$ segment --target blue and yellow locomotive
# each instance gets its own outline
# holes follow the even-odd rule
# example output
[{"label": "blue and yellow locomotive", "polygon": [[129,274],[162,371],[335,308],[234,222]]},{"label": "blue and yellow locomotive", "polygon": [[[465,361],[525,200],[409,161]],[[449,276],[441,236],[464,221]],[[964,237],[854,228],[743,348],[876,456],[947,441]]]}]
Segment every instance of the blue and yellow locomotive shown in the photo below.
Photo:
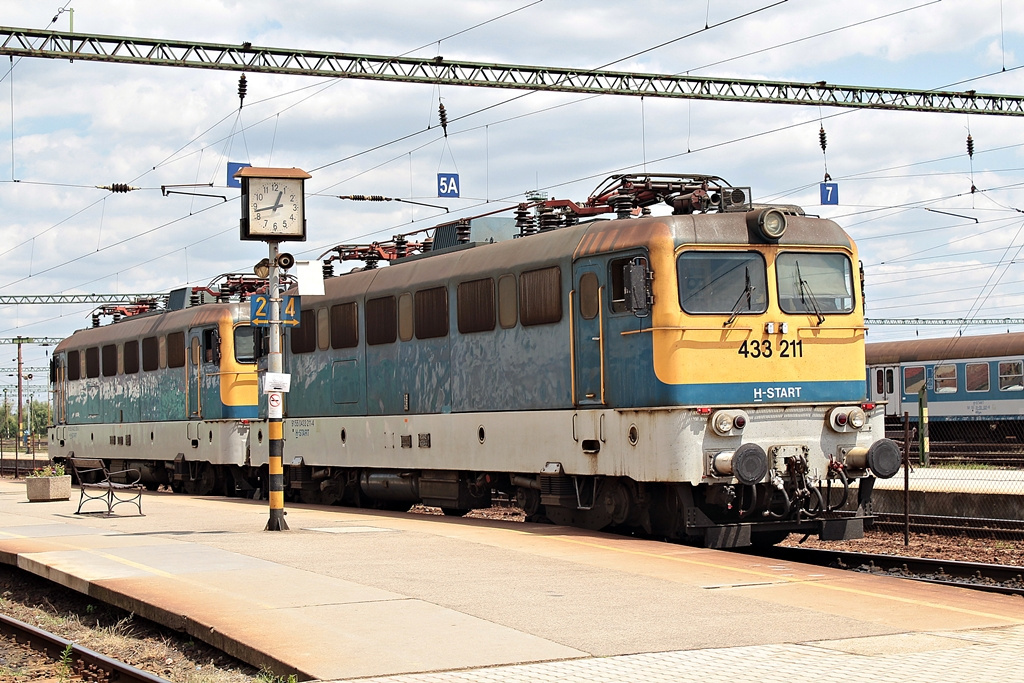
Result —
[{"label": "blue and yellow locomotive", "polygon": [[246,475],[249,423],[258,417],[257,378],[248,303],[212,303],[195,307],[131,315],[112,325],[81,330],[57,345],[50,363],[54,426],[50,428],[49,445],[51,458],[81,457],[106,459],[116,469],[138,468],[147,487],[154,490],[161,485],[196,494],[253,489]]},{"label": "blue and yellow locomotive", "polygon": [[[490,505],[493,490],[513,496],[532,518],[590,528],[625,527],[719,547],[777,541],[793,531],[841,539],[861,535],[874,477],[890,477],[900,468],[900,450],[884,436],[883,411],[865,400],[864,328],[855,245],[834,222],[804,215],[797,207],[753,206],[748,188],[731,187],[716,177],[626,175],[612,178],[583,205],[552,199],[518,207],[516,239],[471,241],[476,224],[464,220],[436,228],[431,249],[412,250],[405,236],[371,253],[396,256],[388,268],[370,267],[326,280],[324,296],[302,296],[301,326],[289,332],[285,365],[292,378],[285,419],[287,485],[305,501],[407,508],[420,501],[454,515]],[[249,439],[253,465],[268,461],[267,435],[259,428]],[[648,215],[650,206],[671,205],[672,215]],[[851,483],[859,479],[857,504],[852,502]],[[332,260],[351,253],[341,246]],[[614,211],[616,220],[597,219]]]}]

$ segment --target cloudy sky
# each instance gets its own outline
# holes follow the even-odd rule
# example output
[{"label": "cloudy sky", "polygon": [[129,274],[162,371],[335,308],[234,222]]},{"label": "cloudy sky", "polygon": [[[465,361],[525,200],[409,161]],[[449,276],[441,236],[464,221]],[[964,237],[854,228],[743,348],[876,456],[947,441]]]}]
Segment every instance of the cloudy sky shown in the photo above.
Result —
[{"label": "cloudy sky", "polygon": [[[0,254],[0,295],[70,293],[157,292],[209,282],[224,272],[247,272],[266,253],[264,244],[238,242],[238,191],[225,188],[227,162],[302,168],[313,174],[307,185],[308,242],[293,249],[298,259],[314,259],[332,245],[385,239],[441,222],[443,211],[409,204],[361,204],[339,200],[336,195],[379,194],[447,206],[452,216],[471,215],[514,204],[532,189],[582,201],[606,175],[626,170],[715,174],[754,191],[755,200],[794,203],[841,223],[861,245],[870,317],[1024,317],[1024,119],[1014,118],[560,94],[248,74],[248,95],[239,109],[237,73],[29,58],[0,63]],[[1024,7],[1008,0],[787,0],[675,1],[465,0],[461,2],[204,0],[148,1],[55,0],[51,3],[0,0],[0,24],[10,27],[69,30],[86,33],[384,55],[444,56],[448,59],[790,81],[1024,94]],[[93,306],[7,306],[0,324],[0,336],[64,336],[88,324]],[[955,329],[873,327],[868,340],[948,335]],[[460,173],[462,198],[437,200],[436,173]],[[827,171],[840,188],[840,206],[819,206],[818,186]],[[200,192],[228,198],[163,194],[160,186],[212,182]],[[25,347],[26,365],[44,366],[48,349]],[[94,186],[126,182],[142,190],[116,195]],[[438,98],[449,112],[448,138],[438,128]],[[967,334],[1002,332],[1006,326],[968,329]],[[824,155],[818,143],[822,125],[829,141]],[[974,158],[967,156],[967,134],[974,140]]]}]

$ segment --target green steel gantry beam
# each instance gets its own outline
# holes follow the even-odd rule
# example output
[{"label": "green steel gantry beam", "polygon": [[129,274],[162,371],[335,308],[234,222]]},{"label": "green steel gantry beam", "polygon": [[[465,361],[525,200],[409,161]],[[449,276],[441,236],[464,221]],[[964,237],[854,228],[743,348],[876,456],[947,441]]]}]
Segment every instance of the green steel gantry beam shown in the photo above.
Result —
[{"label": "green steel gantry beam", "polygon": [[1024,318],[865,318],[865,325],[893,325],[916,326],[941,325],[951,326],[972,325],[1024,325]]},{"label": "green steel gantry beam", "polygon": [[456,61],[442,58],[395,57],[261,47],[249,44],[231,45],[0,27],[0,55],[196,68],[400,82],[488,87],[522,90],[725,101],[828,106],[853,108],[1014,116],[1024,116],[1024,97],[979,93],[836,85],[824,82],[810,83],[766,81]]},{"label": "green steel gantry beam", "polygon": [[130,305],[135,304],[142,300],[150,300],[163,301],[168,297],[168,293],[133,293],[131,294],[64,294],[42,295],[8,295],[0,296],[0,306],[9,305],[67,304]]}]

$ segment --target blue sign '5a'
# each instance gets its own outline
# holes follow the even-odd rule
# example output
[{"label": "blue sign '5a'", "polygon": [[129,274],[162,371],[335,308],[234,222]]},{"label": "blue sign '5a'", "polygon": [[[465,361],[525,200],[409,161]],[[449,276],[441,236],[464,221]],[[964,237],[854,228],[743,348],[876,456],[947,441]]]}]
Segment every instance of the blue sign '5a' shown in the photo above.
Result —
[{"label": "blue sign '5a'", "polygon": [[437,181],[438,197],[456,198],[460,198],[459,178],[459,174],[441,173],[437,173]]}]

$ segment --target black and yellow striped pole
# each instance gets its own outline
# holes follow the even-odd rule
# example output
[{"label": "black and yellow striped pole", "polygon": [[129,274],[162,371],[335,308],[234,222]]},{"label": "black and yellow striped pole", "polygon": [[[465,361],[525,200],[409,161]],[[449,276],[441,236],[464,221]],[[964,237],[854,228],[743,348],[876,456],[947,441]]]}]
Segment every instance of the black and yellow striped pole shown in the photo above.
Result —
[{"label": "black and yellow striped pole", "polygon": [[[265,530],[276,531],[289,529],[285,520],[284,501],[284,480],[283,459],[284,451],[283,428],[283,393],[272,389],[268,394],[268,434],[269,438],[268,485],[268,496],[270,508],[270,516]],[[281,347],[281,297],[278,259],[279,255],[279,243],[269,241],[269,322],[270,338],[268,360],[268,373],[281,374],[283,370]]]}]

